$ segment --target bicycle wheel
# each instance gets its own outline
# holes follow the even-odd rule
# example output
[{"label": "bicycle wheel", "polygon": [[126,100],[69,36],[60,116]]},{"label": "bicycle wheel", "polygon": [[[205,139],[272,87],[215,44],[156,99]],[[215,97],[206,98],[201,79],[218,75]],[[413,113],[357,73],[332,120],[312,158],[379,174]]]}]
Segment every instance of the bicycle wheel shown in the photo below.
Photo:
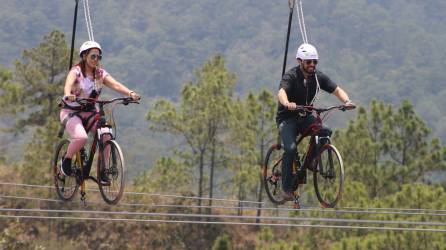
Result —
[{"label": "bicycle wheel", "polygon": [[283,153],[281,149],[280,145],[274,144],[276,145],[271,146],[268,151],[264,162],[263,171],[263,180],[266,192],[269,198],[273,203],[277,204],[281,204],[286,203],[281,194],[282,192],[282,179],[281,168]]},{"label": "bicycle wheel", "polygon": [[[61,162],[67,151],[68,146],[70,142],[66,139],[57,144],[55,155],[53,161],[53,165],[54,183],[58,197],[64,201],[68,201],[72,200],[76,193],[79,187],[78,183],[75,176],[64,176],[60,171],[60,166]],[[74,159],[73,164],[77,165],[76,158]]]},{"label": "bicycle wheel", "polygon": [[314,186],[317,197],[321,205],[326,208],[334,208],[341,198],[343,190],[344,176],[344,171],[342,159],[340,154],[336,147],[330,144],[327,144],[323,146],[315,160],[317,162],[316,169],[313,173],[314,182]]},{"label": "bicycle wheel", "polygon": [[[98,180],[100,192],[105,202],[109,204],[117,204],[122,197],[125,185],[125,165],[123,156],[122,151],[117,142],[113,140],[109,140],[104,143],[103,150],[100,152],[101,156],[99,164],[100,168],[98,168]],[[106,183],[101,181],[101,170],[108,180]]]}]

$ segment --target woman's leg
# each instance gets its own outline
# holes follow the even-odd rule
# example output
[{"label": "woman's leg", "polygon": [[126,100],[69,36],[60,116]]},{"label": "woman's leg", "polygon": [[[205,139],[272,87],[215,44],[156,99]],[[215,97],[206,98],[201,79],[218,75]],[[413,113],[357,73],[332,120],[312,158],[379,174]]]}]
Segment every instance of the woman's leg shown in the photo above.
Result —
[{"label": "woman's leg", "polygon": [[[63,161],[62,166],[61,164],[62,172],[66,175],[71,175],[71,159],[73,158],[74,154],[78,152],[86,143],[88,138],[87,134],[83,126],[82,121],[78,116],[73,116],[67,121],[65,126],[65,130],[69,135],[70,139],[70,143]],[[72,111],[65,109],[61,111],[60,116],[62,122]]]}]

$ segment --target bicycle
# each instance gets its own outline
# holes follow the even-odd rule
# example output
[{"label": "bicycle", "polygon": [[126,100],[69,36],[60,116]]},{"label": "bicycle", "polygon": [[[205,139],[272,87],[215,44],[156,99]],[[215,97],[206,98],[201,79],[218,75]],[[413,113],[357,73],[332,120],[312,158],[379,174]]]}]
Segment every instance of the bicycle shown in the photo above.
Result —
[{"label": "bicycle", "polygon": [[[330,135],[324,132],[323,127],[323,122],[331,111],[336,110],[340,110],[345,111],[347,107],[343,105],[324,108],[316,108],[312,106],[298,106],[298,110],[309,113],[315,114],[315,120],[296,140],[296,145],[299,145],[306,136],[310,137],[307,149],[301,157],[299,157],[299,149],[296,150],[296,154],[292,165],[294,196],[294,208],[300,208],[298,187],[302,184],[306,183],[307,170],[312,171],[314,187],[318,200],[323,208],[334,208],[342,196],[344,180],[344,170],[342,158],[335,146],[331,144]],[[281,205],[287,201],[281,197],[282,187],[281,166],[283,155],[282,144],[273,144],[267,152],[264,163],[262,175],[266,192],[271,202]]]},{"label": "bicycle", "polygon": [[[77,98],[75,101],[83,107],[89,106],[94,108],[97,103],[99,110],[94,111],[92,115],[86,120],[95,119],[89,125],[85,125],[87,133],[96,125],[93,141],[88,155],[84,147],[75,154],[72,161],[72,175],[66,176],[60,173],[60,165],[66,153],[70,141],[67,139],[62,140],[56,147],[53,163],[54,178],[54,182],[57,194],[61,200],[66,201],[72,200],[80,186],[81,200],[85,205],[86,197],[85,199],[86,191],[85,182],[90,179],[98,184],[101,195],[105,202],[109,204],[117,204],[122,197],[125,185],[125,166],[123,154],[119,145],[115,140],[111,124],[108,124],[105,115],[104,106],[112,103],[128,105],[130,103],[140,103],[129,97],[123,98],[116,98],[109,100],[97,100],[89,98]],[[96,151],[98,150],[96,173],[97,178],[90,175],[90,173]],[[101,181],[101,174],[105,175],[106,182]],[[59,138],[63,136],[63,130],[60,131]],[[103,138],[109,137],[104,143]]]}]

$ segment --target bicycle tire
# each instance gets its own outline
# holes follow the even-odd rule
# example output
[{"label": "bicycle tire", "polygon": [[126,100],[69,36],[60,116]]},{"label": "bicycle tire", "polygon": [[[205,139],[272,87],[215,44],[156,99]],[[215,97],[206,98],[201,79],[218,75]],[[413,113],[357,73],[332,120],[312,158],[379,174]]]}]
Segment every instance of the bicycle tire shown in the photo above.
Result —
[{"label": "bicycle tire", "polygon": [[282,197],[282,185],[281,166],[283,154],[283,150],[281,150],[281,146],[277,144],[273,144],[268,150],[264,161],[263,172],[262,170],[263,179],[265,190],[271,202],[275,204],[283,204],[287,201]]},{"label": "bicycle tire", "polygon": [[317,164],[313,173],[314,186],[317,197],[322,207],[327,208],[334,208],[339,201],[341,200],[343,191],[344,179],[344,171],[343,162],[341,156],[339,152],[334,145],[330,144],[324,144],[320,150],[315,160]]},{"label": "bicycle tire", "polygon": [[[104,201],[109,204],[113,205],[117,204],[122,197],[125,186],[125,170],[126,170],[122,151],[118,143],[113,140],[109,140],[104,143],[103,147],[100,152],[101,156],[100,160],[98,163],[97,173],[99,189]],[[105,172],[110,181],[105,184],[101,181],[101,170]],[[108,161],[106,155],[108,149],[110,150],[109,152]]]},{"label": "bicycle tire", "polygon": [[[66,153],[70,141],[66,139],[60,142],[56,147],[55,154],[53,160],[53,165],[54,183],[56,192],[60,199],[64,201],[68,201],[72,200],[75,196],[79,187],[79,183],[77,181],[75,176],[64,176],[60,172],[60,164],[62,160]],[[73,163],[76,165],[76,157]]]}]

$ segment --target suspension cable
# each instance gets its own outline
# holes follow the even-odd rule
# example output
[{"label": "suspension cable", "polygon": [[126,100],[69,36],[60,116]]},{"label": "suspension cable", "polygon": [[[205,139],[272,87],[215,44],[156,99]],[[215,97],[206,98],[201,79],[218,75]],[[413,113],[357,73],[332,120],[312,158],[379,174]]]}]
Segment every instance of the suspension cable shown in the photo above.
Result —
[{"label": "suspension cable", "polygon": [[79,0],[75,0],[75,8],[73,24],[72,31],[71,47],[70,51],[69,68],[70,69],[72,68],[73,62],[74,46],[76,30],[77,22],[78,4]]},{"label": "suspension cable", "polygon": [[[354,207],[341,207],[333,209],[324,209],[313,207],[306,207],[297,210],[291,207],[287,208],[283,206],[279,208],[271,207],[254,208],[252,209],[266,210],[299,211],[316,211],[336,213],[354,213],[377,214],[390,214],[413,215],[446,216],[446,210],[438,209],[395,208]],[[187,196],[168,194],[162,194],[138,192],[124,192],[124,194],[142,195],[151,196],[167,197],[172,198],[195,199],[209,200],[233,202],[242,203],[267,204],[264,202],[228,199]],[[36,188],[41,188],[54,189],[53,186],[14,183],[0,182],[0,185]],[[41,198],[22,197],[14,196],[0,196],[0,198],[10,198],[33,199],[43,199]],[[96,189],[87,189],[87,191],[100,192]],[[248,207],[232,207],[235,208],[244,208],[248,209]],[[206,206],[198,206],[196,207],[206,208]],[[209,208],[213,208],[215,206],[209,206]],[[188,208],[192,208],[192,206],[187,206]],[[145,204],[137,204],[141,206]],[[170,206],[169,204],[164,206]]]},{"label": "suspension cable", "polygon": [[75,217],[53,216],[37,216],[15,215],[0,215],[0,218],[12,218],[16,219],[20,218],[25,219],[54,219],[90,221],[110,221],[129,222],[164,223],[187,224],[204,224],[227,225],[236,225],[259,226],[293,227],[312,228],[337,229],[359,229],[368,230],[391,231],[406,231],[425,232],[429,232],[446,233],[446,229],[422,228],[416,228],[394,227],[380,227],[376,226],[372,227],[364,226],[356,226],[334,225],[310,224],[306,224],[266,223],[244,222],[233,222],[211,221],[178,220],[142,219],[117,218],[91,217]]},{"label": "suspension cable", "polygon": [[[156,196],[162,197],[179,198],[185,199],[204,200],[209,200],[227,202],[231,202],[255,204],[265,204],[265,202],[250,201],[242,200],[229,199],[219,198],[197,197],[195,196],[186,196],[174,194],[160,194],[156,193],[134,192],[124,192],[124,194],[129,195],[135,195]],[[41,188],[56,189],[52,186],[39,185],[27,184],[22,184],[14,183],[0,182],[0,185],[4,185],[17,186],[35,188]],[[99,190],[97,189],[87,189],[87,191],[99,192]]]},{"label": "suspension cable", "polygon": [[308,43],[307,28],[305,24],[304,10],[303,7],[302,0],[299,0],[300,4],[298,6],[299,9],[298,14],[300,11],[300,17],[299,22],[300,24],[301,20],[300,19],[302,19],[302,23],[301,25],[303,30],[302,36],[305,43]]},{"label": "suspension cable", "polygon": [[446,223],[442,222],[431,222],[421,221],[423,222],[411,221],[385,220],[350,219],[311,217],[269,216],[238,215],[220,214],[205,214],[183,213],[166,213],[144,212],[114,211],[84,210],[49,209],[4,208],[0,208],[0,212],[16,212],[39,213],[62,213],[85,214],[91,214],[127,216],[137,216],[160,217],[172,217],[203,218],[226,219],[250,219],[273,220],[298,221],[315,222],[336,223],[381,224],[395,224],[400,225],[423,226],[445,227]]},{"label": "suspension cable", "polygon": [[[300,213],[307,212],[330,213],[338,214],[365,214],[369,215],[382,214],[393,215],[416,216],[425,216],[442,217],[446,216],[446,210],[420,209],[389,208],[350,208],[328,209],[324,209],[312,207],[304,207],[299,209],[283,207],[260,207],[226,206],[214,205],[210,206],[204,205],[192,205],[170,204],[162,204],[120,203],[115,206],[122,207],[136,207],[159,208],[195,209],[197,208],[204,209],[208,208],[219,209],[232,209],[255,210],[267,211],[290,212],[296,212]],[[53,199],[31,197],[15,196],[0,196],[0,198],[17,199],[31,200],[51,202],[59,202],[80,204],[80,202],[70,201],[64,201]],[[97,205],[106,205],[106,204],[98,202],[88,202]]]},{"label": "suspension cable", "polygon": [[288,24],[287,32],[285,49],[284,56],[282,71],[282,78],[285,73],[286,66],[287,60],[288,49],[289,45],[289,41],[291,30],[292,20],[294,8],[294,0],[290,0],[288,1],[289,5],[289,8],[290,10]]},{"label": "suspension cable", "polygon": [[87,28],[87,32],[88,34],[89,40],[94,41],[94,39],[93,28],[90,14],[89,1],[90,0],[83,0],[84,14]]}]

